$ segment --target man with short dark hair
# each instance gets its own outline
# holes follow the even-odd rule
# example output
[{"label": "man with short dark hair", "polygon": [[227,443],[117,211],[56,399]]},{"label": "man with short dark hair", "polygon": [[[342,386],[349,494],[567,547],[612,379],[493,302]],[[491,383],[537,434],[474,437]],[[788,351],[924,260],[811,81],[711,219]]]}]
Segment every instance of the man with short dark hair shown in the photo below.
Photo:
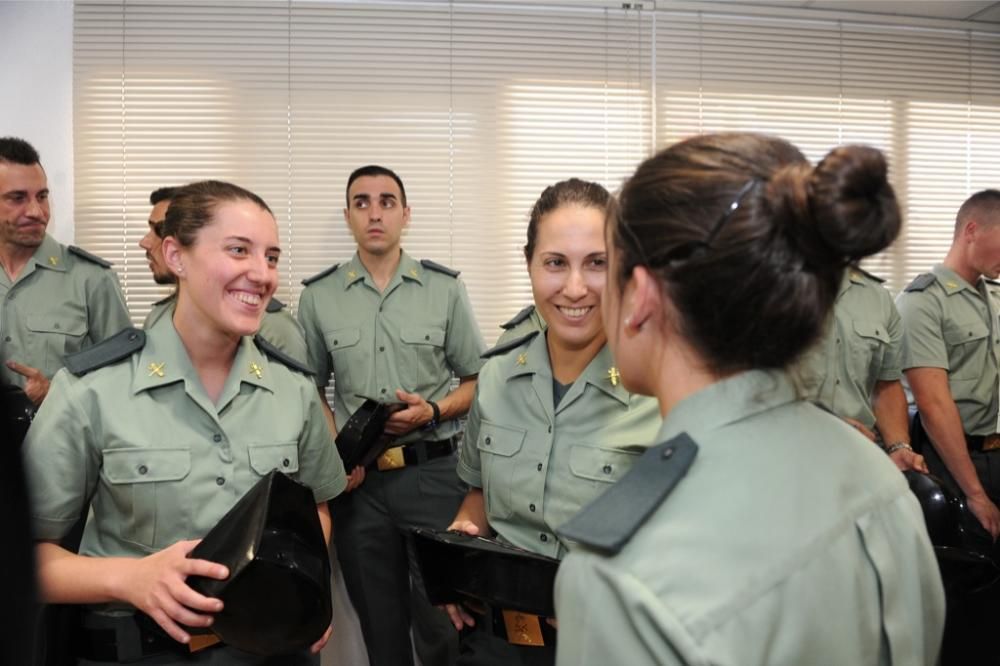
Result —
[{"label": "man with short dark hair", "polygon": [[7,137],[0,140],[0,300],[0,380],[21,386],[35,405],[40,404],[47,394],[51,377],[62,367],[65,356],[96,344],[130,325],[129,314],[116,276],[109,263],[75,246],[64,246],[46,233],[50,217],[47,179],[37,151],[23,139]]},{"label": "man with short dark hair", "polygon": [[970,197],[958,211],[952,244],[943,262],[913,280],[896,300],[904,325],[903,368],[918,409],[918,426],[931,444],[923,450],[931,472],[957,484],[973,514],[994,539],[1000,534],[1000,434],[1000,306],[1000,284],[994,281],[1000,274],[1000,190],[984,190]]},{"label": "man with short dark hair", "polygon": [[149,228],[138,244],[145,252],[155,282],[162,285],[175,283],[175,277],[168,269],[163,259],[161,249],[163,237],[163,227],[170,202],[178,188],[172,187],[162,187],[155,190],[150,194],[149,201],[153,207],[150,213],[148,221]]},{"label": "man with short dark hair", "polygon": [[[334,414],[338,430],[367,398],[404,404],[389,419],[384,432],[393,441],[372,466],[353,470],[350,488],[361,482],[356,491],[334,503],[334,539],[346,586],[361,624],[371,666],[404,666],[413,662],[410,639],[411,601],[414,643],[423,666],[451,664],[457,656],[457,635],[443,611],[429,606],[406,543],[410,526],[444,529],[450,523],[465,493],[456,471],[456,447],[462,431],[458,419],[470,409],[484,345],[465,290],[457,272],[428,260],[416,261],[401,249],[401,236],[411,217],[401,179],[390,169],[372,165],[355,170],[348,179],[344,218],[356,241],[358,250],[352,259],[305,281],[298,308],[321,396],[332,372],[334,379]],[[454,377],[461,383],[451,391]]]}]

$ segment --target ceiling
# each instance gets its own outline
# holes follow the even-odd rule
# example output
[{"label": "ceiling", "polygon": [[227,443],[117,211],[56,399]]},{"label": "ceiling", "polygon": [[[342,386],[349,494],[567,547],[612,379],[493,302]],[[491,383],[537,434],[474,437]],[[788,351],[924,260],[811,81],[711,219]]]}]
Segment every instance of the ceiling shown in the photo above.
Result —
[{"label": "ceiling", "polygon": [[[1000,2],[992,1],[950,0],[740,0],[717,3],[732,5],[753,5],[763,7],[772,7],[839,11],[863,14],[872,14],[982,22],[1000,24]],[[669,0],[664,5],[669,6]]]}]

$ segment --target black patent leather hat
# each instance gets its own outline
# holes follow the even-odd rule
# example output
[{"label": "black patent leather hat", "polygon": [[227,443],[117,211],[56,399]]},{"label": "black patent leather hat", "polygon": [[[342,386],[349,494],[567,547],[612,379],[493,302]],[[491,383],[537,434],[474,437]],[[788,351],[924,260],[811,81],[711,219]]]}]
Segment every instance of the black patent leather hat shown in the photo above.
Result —
[{"label": "black patent leather hat", "polygon": [[363,404],[348,420],[336,437],[336,444],[345,468],[349,472],[357,466],[367,467],[383,452],[389,440],[384,435],[385,424],[393,412],[405,408],[405,404],[396,402],[384,402],[358,395],[364,399]]}]

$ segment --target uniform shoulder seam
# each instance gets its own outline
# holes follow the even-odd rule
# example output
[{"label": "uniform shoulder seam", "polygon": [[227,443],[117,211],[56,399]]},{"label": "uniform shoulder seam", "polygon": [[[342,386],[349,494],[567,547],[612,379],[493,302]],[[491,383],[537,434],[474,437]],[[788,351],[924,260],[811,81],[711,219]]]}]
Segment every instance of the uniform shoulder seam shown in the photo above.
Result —
[{"label": "uniform shoulder seam", "polygon": [[423,259],[419,262],[426,268],[449,276],[456,279],[460,274],[460,272],[450,268],[428,259]]}]

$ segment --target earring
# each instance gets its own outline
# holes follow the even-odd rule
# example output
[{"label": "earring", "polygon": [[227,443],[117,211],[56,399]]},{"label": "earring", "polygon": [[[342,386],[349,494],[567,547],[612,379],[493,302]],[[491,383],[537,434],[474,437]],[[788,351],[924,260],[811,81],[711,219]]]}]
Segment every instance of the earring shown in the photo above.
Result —
[{"label": "earring", "polygon": [[623,323],[625,328],[630,328],[631,326],[631,317],[626,317]]}]

